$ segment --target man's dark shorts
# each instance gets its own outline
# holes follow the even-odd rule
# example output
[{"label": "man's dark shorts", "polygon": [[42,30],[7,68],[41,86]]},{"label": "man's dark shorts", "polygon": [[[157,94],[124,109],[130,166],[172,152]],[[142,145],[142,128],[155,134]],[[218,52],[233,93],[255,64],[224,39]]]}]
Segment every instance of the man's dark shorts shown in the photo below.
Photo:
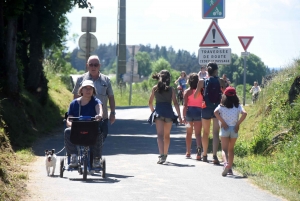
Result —
[{"label": "man's dark shorts", "polygon": [[215,108],[211,108],[205,107],[207,108],[203,108],[202,111],[202,119],[207,119],[208,120],[212,118],[216,118],[214,114],[214,112]]}]

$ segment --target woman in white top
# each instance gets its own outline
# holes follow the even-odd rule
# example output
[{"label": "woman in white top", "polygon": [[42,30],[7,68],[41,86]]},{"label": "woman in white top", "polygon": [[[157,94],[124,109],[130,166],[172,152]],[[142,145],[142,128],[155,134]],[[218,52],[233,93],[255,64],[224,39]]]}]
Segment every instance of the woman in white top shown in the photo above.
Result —
[{"label": "woman in white top", "polygon": [[[219,106],[215,109],[214,113],[219,122],[221,128],[220,131],[222,150],[222,155],[224,163],[224,169],[221,176],[227,176],[227,174],[232,175],[232,166],[234,158],[234,148],[238,135],[239,127],[246,117],[247,113],[239,102],[239,98],[237,97],[235,88],[231,87],[227,87],[224,92],[222,96],[221,102]],[[239,114],[242,116],[239,118]]]}]

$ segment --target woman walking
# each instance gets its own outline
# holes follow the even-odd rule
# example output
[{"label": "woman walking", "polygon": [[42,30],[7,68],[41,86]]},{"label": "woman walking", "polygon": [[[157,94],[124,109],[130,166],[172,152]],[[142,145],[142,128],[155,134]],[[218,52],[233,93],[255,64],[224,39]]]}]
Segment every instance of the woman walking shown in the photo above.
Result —
[{"label": "woman walking", "polygon": [[184,92],[184,97],[183,118],[183,122],[187,125],[186,128],[186,158],[190,158],[191,156],[191,151],[192,137],[193,129],[195,134],[197,147],[197,153],[196,160],[201,160],[201,153],[202,147],[201,134],[202,124],[201,119],[201,115],[203,96],[201,95],[196,98],[194,98],[194,92],[196,91],[197,85],[199,78],[198,79],[198,74],[194,73],[189,74],[188,82],[190,87]]},{"label": "woman walking", "polygon": [[[170,142],[170,133],[173,121],[177,121],[177,116],[174,114],[172,106],[172,100],[175,107],[180,123],[182,122],[179,106],[175,96],[175,90],[170,86],[170,74],[167,70],[163,70],[158,73],[152,75],[152,78],[158,80],[158,84],[153,87],[149,100],[149,106],[152,113],[150,118],[152,124],[152,118],[154,122],[155,121],[157,133],[157,140],[159,152],[159,157],[158,164],[162,164],[166,161],[168,153]],[[154,110],[153,104],[154,98],[156,101],[156,106]]]},{"label": "woman walking", "polygon": [[[227,174],[233,175],[232,168],[234,157],[234,149],[235,143],[238,137],[239,126],[243,122],[247,115],[247,113],[239,102],[239,99],[236,94],[236,90],[232,87],[227,87],[222,95],[221,104],[215,109],[214,113],[219,122],[221,128],[220,131],[222,150],[222,155],[224,163],[224,169],[221,176],[227,176]],[[239,114],[242,116],[239,118]]]},{"label": "woman walking", "polygon": [[222,93],[221,88],[224,87],[224,81],[217,77],[218,73],[218,64],[211,62],[207,64],[208,73],[208,77],[204,79],[200,79],[197,86],[194,96],[196,98],[201,95],[204,88],[204,93],[203,97],[205,101],[205,107],[202,108],[202,117],[203,135],[202,139],[203,153],[203,162],[208,162],[207,155],[209,139],[211,120],[213,120],[213,163],[218,165],[220,163],[217,156],[218,147],[220,142],[219,135],[219,128],[218,121],[215,116],[214,113],[215,108],[220,104],[221,97]]}]

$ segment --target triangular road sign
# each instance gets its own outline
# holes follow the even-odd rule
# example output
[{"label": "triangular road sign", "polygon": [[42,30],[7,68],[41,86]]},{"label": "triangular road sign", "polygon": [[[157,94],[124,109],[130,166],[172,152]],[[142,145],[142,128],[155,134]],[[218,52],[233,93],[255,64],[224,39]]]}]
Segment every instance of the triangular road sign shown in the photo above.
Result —
[{"label": "triangular road sign", "polygon": [[239,39],[246,53],[248,46],[249,46],[251,42],[254,37],[255,36],[238,36]]},{"label": "triangular road sign", "polygon": [[201,42],[199,46],[202,47],[214,47],[225,46],[229,46],[229,44],[227,40],[221,30],[217,23],[214,21],[213,20],[209,27]]}]

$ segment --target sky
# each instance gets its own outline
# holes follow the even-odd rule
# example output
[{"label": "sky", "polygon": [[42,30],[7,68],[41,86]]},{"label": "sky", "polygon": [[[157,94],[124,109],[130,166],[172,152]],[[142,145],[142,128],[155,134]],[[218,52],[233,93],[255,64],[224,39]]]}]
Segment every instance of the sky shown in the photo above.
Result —
[{"label": "sky", "polygon": [[[254,36],[252,41],[247,50],[247,51],[260,57],[264,64],[271,68],[284,68],[291,64],[296,59],[300,58],[300,0],[225,0],[225,19],[218,19],[218,24],[230,46],[223,48],[231,48],[231,52],[240,55],[244,50],[237,36]],[[126,45],[150,44],[152,48],[156,45],[169,47],[172,46],[176,51],[183,49],[193,53],[198,54],[199,45],[213,20],[202,18],[202,0],[126,0]],[[118,0],[88,0],[95,7],[90,14],[87,9],[74,8],[67,16],[70,23],[69,30],[69,39],[67,46],[70,52],[78,46],[79,37],[84,34],[81,30],[81,18],[84,16],[97,18],[97,25],[95,35],[99,44],[117,43],[117,32]],[[78,34],[76,41],[71,40],[73,34]]]}]

